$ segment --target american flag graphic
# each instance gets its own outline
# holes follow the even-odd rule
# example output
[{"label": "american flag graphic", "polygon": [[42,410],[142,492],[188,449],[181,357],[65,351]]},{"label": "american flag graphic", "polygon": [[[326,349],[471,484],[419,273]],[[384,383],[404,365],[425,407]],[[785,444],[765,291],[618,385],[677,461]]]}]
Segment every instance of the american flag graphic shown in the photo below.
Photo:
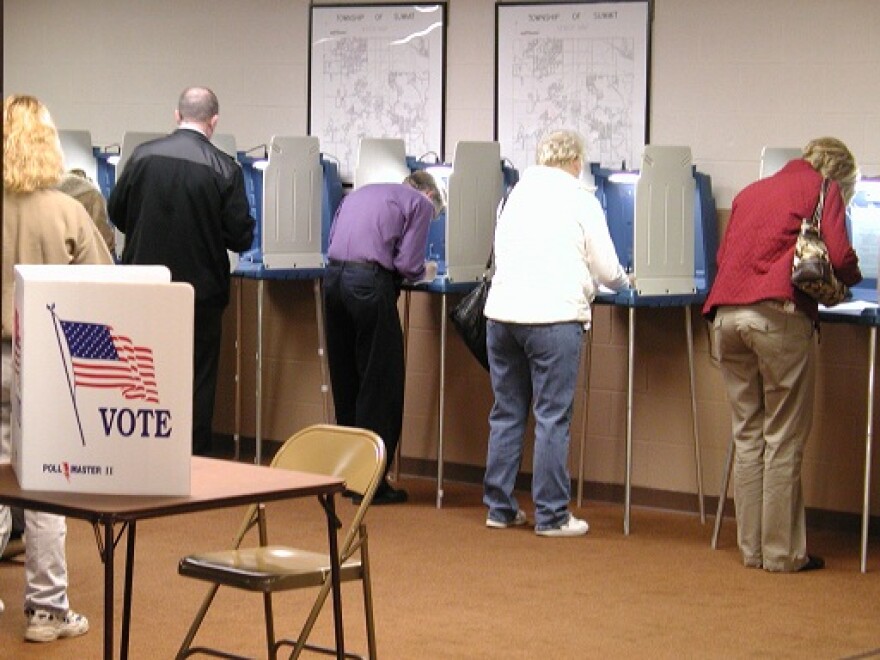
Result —
[{"label": "american flag graphic", "polygon": [[118,389],[126,399],[141,400],[158,404],[159,400],[152,350],[147,347],[135,345],[130,338],[114,332],[112,327],[104,324],[65,321],[58,319],[70,354],[75,387]]}]

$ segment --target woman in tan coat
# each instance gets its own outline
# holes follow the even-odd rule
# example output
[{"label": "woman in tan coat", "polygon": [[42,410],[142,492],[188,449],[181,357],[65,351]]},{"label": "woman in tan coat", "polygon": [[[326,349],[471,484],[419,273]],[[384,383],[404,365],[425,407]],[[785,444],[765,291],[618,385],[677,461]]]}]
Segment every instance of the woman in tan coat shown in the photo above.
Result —
[{"label": "woman in tan coat", "polygon": [[[10,383],[13,369],[11,357],[14,326],[13,267],[18,264],[112,264],[111,256],[95,225],[81,203],[56,188],[63,172],[63,159],[58,135],[47,108],[33,96],[13,95],[4,101],[2,292],[2,417],[0,427],[0,461],[8,461],[10,454]],[[67,592],[68,581],[65,551],[66,524],[65,517],[33,511],[25,511],[25,574],[26,582],[24,606],[27,622],[25,637],[28,641],[43,642],[81,635],[88,631],[88,619],[70,609]],[[9,537],[10,519],[8,507],[0,507],[0,552]]]}]

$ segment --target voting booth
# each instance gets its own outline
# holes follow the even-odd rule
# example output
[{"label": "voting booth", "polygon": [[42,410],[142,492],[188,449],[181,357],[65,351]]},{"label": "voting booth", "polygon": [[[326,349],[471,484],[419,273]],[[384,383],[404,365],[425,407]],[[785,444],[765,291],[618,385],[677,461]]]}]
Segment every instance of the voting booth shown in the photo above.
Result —
[{"label": "voting booth", "polygon": [[97,164],[93,146],[91,142],[91,133],[87,130],[59,129],[58,133],[64,160],[65,170],[79,169],[83,170],[88,178],[93,181],[97,181]]},{"label": "voting booth", "polygon": [[698,172],[693,165],[690,147],[646,145],[641,170],[621,172],[602,168],[594,164],[591,169],[597,189],[596,194],[605,211],[611,237],[621,264],[635,275],[636,285],[628,294],[634,296],[686,296],[709,292],[716,270],[715,257],[718,247],[717,213],[709,176]]},{"label": "voting booth", "polygon": [[32,490],[141,495],[189,495],[191,474],[193,291],[189,284],[171,282],[168,268],[157,266],[16,266],[11,405],[11,462],[22,488]]},{"label": "voting booth", "polygon": [[[854,195],[847,209],[846,220],[848,236],[859,259],[859,265],[863,280],[851,288],[852,301],[867,303],[877,303],[880,295],[880,284],[878,284],[878,269],[880,269],[880,177],[864,177],[856,183]],[[798,148],[765,146],[762,150],[760,165],[760,178],[773,175],[785,166],[789,161],[803,157],[803,150]]]},{"label": "voting booth", "polygon": [[252,157],[241,151],[238,158],[243,170],[250,211],[256,222],[254,237],[251,248],[242,253],[239,268],[294,269],[314,269],[323,267],[330,225],[342,196],[342,186],[338,173],[338,165],[322,157],[318,138],[309,136],[273,136],[267,148],[267,156]]},{"label": "voting booth", "polygon": [[854,196],[847,213],[847,227],[852,245],[859,258],[859,265],[863,278],[861,282],[851,288],[853,299],[873,303],[880,302],[880,251],[880,177],[866,177],[856,184]]},{"label": "voting booth", "polygon": [[431,174],[446,198],[446,209],[430,224],[425,259],[438,263],[437,279],[450,283],[475,282],[482,277],[493,242],[496,217],[500,202],[518,178],[516,171],[506,165],[501,158],[499,142],[461,141],[456,146],[452,163],[427,163],[405,155],[403,140],[387,138],[363,138],[360,143],[357,166],[355,172],[355,187],[370,183],[389,182],[400,183],[415,170],[424,170]]}]

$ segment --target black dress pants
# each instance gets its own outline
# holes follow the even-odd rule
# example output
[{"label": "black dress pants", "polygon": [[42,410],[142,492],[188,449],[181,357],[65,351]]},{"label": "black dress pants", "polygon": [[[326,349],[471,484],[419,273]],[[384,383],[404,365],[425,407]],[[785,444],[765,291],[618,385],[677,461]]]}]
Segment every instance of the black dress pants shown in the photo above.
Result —
[{"label": "black dress pants", "polygon": [[213,441],[213,432],[212,427],[219,358],[222,334],[222,320],[224,307],[218,306],[196,304],[194,312],[193,383],[192,436],[192,450],[194,455],[205,455],[211,453]]},{"label": "black dress pants", "polygon": [[402,428],[404,393],[404,362],[403,337],[397,306],[399,287],[393,274],[373,263],[331,262],[326,271],[324,286],[328,360],[337,424],[369,429],[379,435],[385,443],[387,456],[386,474],[396,451]]}]

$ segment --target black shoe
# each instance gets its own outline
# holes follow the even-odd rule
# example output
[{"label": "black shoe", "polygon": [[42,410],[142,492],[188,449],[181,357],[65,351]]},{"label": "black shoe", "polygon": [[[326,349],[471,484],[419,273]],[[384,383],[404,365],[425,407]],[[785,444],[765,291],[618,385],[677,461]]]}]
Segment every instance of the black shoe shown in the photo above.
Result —
[{"label": "black shoe", "polygon": [[[386,483],[380,485],[372,500],[372,505],[381,505],[405,503],[408,499],[408,495],[406,491],[401,489],[395,489]],[[353,504],[359,505],[362,501],[362,496],[359,494],[354,494],[351,499]]]},{"label": "black shoe", "polygon": [[824,559],[815,555],[807,555],[807,562],[798,569],[797,568],[797,572],[802,572],[806,571],[819,570],[825,568],[825,563]]}]

